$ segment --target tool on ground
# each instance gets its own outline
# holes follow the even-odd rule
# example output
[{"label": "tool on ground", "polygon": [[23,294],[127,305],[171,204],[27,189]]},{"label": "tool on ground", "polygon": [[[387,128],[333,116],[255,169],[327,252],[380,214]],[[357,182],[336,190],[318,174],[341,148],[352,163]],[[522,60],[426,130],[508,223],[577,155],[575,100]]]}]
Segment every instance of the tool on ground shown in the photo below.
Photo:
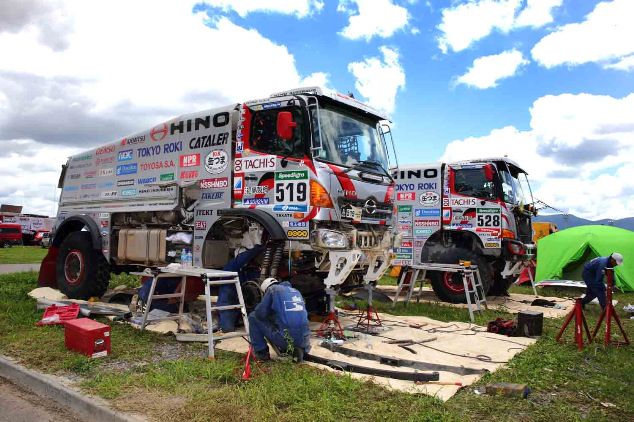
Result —
[{"label": "tool on ground", "polygon": [[54,304],[47,307],[43,315],[41,320],[36,323],[37,326],[49,325],[62,324],[66,321],[72,320],[77,318],[81,307],[77,304],[73,303],[68,305],[63,306],[59,306]]},{"label": "tool on ground", "polygon": [[531,389],[525,384],[521,384],[507,383],[503,382],[487,385],[485,387],[485,393],[491,395],[501,395],[511,397],[516,397],[527,398],[531,391]]},{"label": "tool on ground", "polygon": [[345,339],[344,333],[339,321],[334,301],[335,300],[336,292],[330,288],[325,289],[325,291],[328,296],[329,302],[328,308],[329,312],[317,331],[317,336],[324,338],[328,338]]},{"label": "tool on ground", "polygon": [[372,284],[368,283],[364,286],[366,287],[368,294],[368,304],[366,309],[361,311],[358,317],[357,324],[356,328],[364,328],[366,333],[370,333],[371,328],[381,327],[382,323],[378,314],[373,306],[373,292],[374,288]]},{"label": "tool on ground", "polygon": [[328,366],[333,369],[348,372],[377,376],[395,379],[419,382],[437,381],[439,378],[439,372],[433,372],[428,373],[424,372],[413,372],[397,371],[363,366],[321,357],[310,354],[304,356],[306,361]]},{"label": "tool on ground", "polygon": [[247,353],[243,359],[242,358],[242,363],[244,363],[244,368],[241,377],[242,381],[247,381],[251,379],[253,372],[253,367],[251,366],[252,362],[254,363],[256,368],[261,372],[266,372],[264,368],[260,366],[259,362],[255,355],[255,353],[251,344],[249,346]]},{"label": "tool on ground", "polygon": [[360,359],[376,361],[382,364],[397,367],[408,367],[421,370],[440,371],[450,372],[462,375],[482,374],[488,371],[486,369],[472,368],[462,366],[458,366],[438,364],[419,361],[408,360],[361,351],[355,350],[325,342],[321,342],[321,346],[331,351]]},{"label": "tool on ground", "polygon": [[409,347],[407,346],[419,345],[423,343],[425,343],[437,340],[437,337],[433,337],[431,338],[418,341],[410,340],[389,340],[384,342],[384,343],[389,344],[393,344],[398,346],[410,352],[410,353],[417,354],[417,352]]},{"label": "tool on ground", "polygon": [[[607,282],[606,297],[606,306],[602,311],[592,333],[591,340],[595,339],[603,321],[605,320],[606,326],[604,341],[604,345],[612,344],[617,346],[622,345],[629,345],[630,343],[629,339],[622,325],[612,301],[614,273],[614,268],[605,268]],[[619,341],[611,339],[612,318],[615,321],[621,333],[623,340]]]},{"label": "tool on ground", "polygon": [[487,332],[489,332],[502,335],[511,336],[515,335],[517,329],[516,320],[506,320],[501,318],[497,318],[493,321],[490,321],[487,325]]},{"label": "tool on ground", "polygon": [[563,325],[555,338],[557,341],[561,342],[561,337],[573,318],[575,319],[575,325],[574,329],[575,339],[579,351],[583,350],[584,339],[583,338],[583,332],[585,331],[589,343],[593,340],[587,324],[583,311],[583,306],[580,298],[575,300],[575,304],[571,312],[567,315]]},{"label": "tool on ground", "polygon": [[414,384],[421,385],[431,384],[433,385],[454,386],[458,386],[462,387],[463,383],[460,381],[428,381],[424,382],[420,381],[418,381]]},{"label": "tool on ground", "polygon": [[410,301],[417,284],[420,283],[417,299],[419,302],[427,271],[436,271],[456,273],[460,274],[462,278],[468,309],[471,321],[474,322],[474,315],[473,304],[478,312],[482,312],[482,306],[487,309],[487,301],[477,266],[473,265],[468,261],[460,261],[460,264],[425,263],[419,264],[404,268],[400,275],[398,288],[395,296],[393,306],[397,303],[400,295],[404,289],[407,289],[405,301],[406,306]]}]

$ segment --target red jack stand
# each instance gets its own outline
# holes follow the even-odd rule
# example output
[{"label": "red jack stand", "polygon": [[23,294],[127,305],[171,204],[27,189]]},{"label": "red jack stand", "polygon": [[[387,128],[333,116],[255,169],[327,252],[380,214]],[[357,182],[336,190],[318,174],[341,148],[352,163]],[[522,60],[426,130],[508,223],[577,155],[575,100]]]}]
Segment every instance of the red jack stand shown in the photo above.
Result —
[{"label": "red jack stand", "polygon": [[260,366],[259,362],[255,356],[254,351],[252,345],[248,345],[250,346],[246,355],[241,361],[245,364],[243,372],[241,376],[242,381],[247,381],[251,379],[252,371],[251,361],[255,362],[255,367],[262,372],[267,372]]},{"label": "red jack stand", "polygon": [[329,297],[329,313],[322,323],[317,331],[317,335],[320,337],[327,338],[345,339],[344,333],[339,321],[335,308],[334,300],[335,298],[335,291],[329,288],[325,290]]},{"label": "red jack stand", "polygon": [[593,340],[589,330],[583,311],[581,299],[576,299],[575,304],[571,312],[568,314],[562,327],[555,338],[559,342],[561,342],[561,337],[569,324],[574,317],[575,321],[575,341],[579,350],[582,351],[584,343],[582,325],[588,338],[588,344]]},{"label": "red jack stand", "polygon": [[[620,319],[613,305],[612,298],[613,289],[614,269],[612,268],[606,268],[607,289],[606,292],[606,306],[602,311],[592,334],[592,339],[595,340],[604,319],[606,323],[606,327],[604,341],[604,345],[607,346],[611,344],[617,346],[626,345],[630,345],[630,342],[625,331],[622,326]],[[623,337],[623,340],[619,341],[611,339],[611,329],[612,319],[614,319]]]},{"label": "red jack stand", "polygon": [[368,290],[368,305],[366,309],[361,311],[358,317],[357,328],[365,328],[366,333],[370,333],[370,327],[382,327],[382,323],[377,312],[373,307],[372,302],[372,298],[373,286],[368,283],[365,288]]}]

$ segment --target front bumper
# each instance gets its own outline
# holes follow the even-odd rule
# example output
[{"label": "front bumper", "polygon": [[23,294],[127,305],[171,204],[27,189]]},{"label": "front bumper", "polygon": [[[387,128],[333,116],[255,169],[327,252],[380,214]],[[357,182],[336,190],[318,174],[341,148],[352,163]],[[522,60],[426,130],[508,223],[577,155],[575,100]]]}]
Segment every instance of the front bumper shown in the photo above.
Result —
[{"label": "front bumper", "polygon": [[338,230],[327,228],[313,230],[310,241],[312,248],[327,253],[327,259],[323,259],[320,269],[327,270],[328,274],[324,281],[326,288],[342,284],[356,267],[365,268],[364,281],[369,282],[378,280],[386,271],[393,256],[394,238],[390,230],[365,230],[355,229]]}]

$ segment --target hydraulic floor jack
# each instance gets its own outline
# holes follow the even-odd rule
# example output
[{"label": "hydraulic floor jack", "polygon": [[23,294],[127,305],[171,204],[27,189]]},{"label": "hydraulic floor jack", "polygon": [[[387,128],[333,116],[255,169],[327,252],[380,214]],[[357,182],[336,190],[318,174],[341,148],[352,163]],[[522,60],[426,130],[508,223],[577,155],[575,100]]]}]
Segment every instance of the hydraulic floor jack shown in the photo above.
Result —
[{"label": "hydraulic floor jack", "polygon": [[327,287],[325,291],[328,296],[328,314],[318,329],[317,334],[319,337],[328,338],[344,339],[344,333],[339,321],[335,304],[336,290]]}]

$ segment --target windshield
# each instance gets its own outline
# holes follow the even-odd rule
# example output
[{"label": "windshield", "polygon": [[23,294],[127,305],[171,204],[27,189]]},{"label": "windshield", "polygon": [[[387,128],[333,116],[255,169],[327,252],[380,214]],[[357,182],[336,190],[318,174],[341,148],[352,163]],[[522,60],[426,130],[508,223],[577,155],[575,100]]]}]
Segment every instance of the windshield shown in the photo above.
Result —
[{"label": "windshield", "polygon": [[370,170],[377,170],[374,162],[386,170],[389,166],[385,145],[379,136],[376,123],[342,111],[326,108],[311,108],[311,114],[314,131],[313,136],[318,140],[321,134],[321,148],[316,156],[316,158],[336,164],[352,167],[359,163]]},{"label": "windshield", "polygon": [[504,202],[515,205],[520,204],[527,204],[525,193],[528,189],[524,190],[524,185],[527,184],[526,173],[519,173],[517,178],[512,176],[507,170],[503,169],[499,172],[501,177],[503,198]]}]

